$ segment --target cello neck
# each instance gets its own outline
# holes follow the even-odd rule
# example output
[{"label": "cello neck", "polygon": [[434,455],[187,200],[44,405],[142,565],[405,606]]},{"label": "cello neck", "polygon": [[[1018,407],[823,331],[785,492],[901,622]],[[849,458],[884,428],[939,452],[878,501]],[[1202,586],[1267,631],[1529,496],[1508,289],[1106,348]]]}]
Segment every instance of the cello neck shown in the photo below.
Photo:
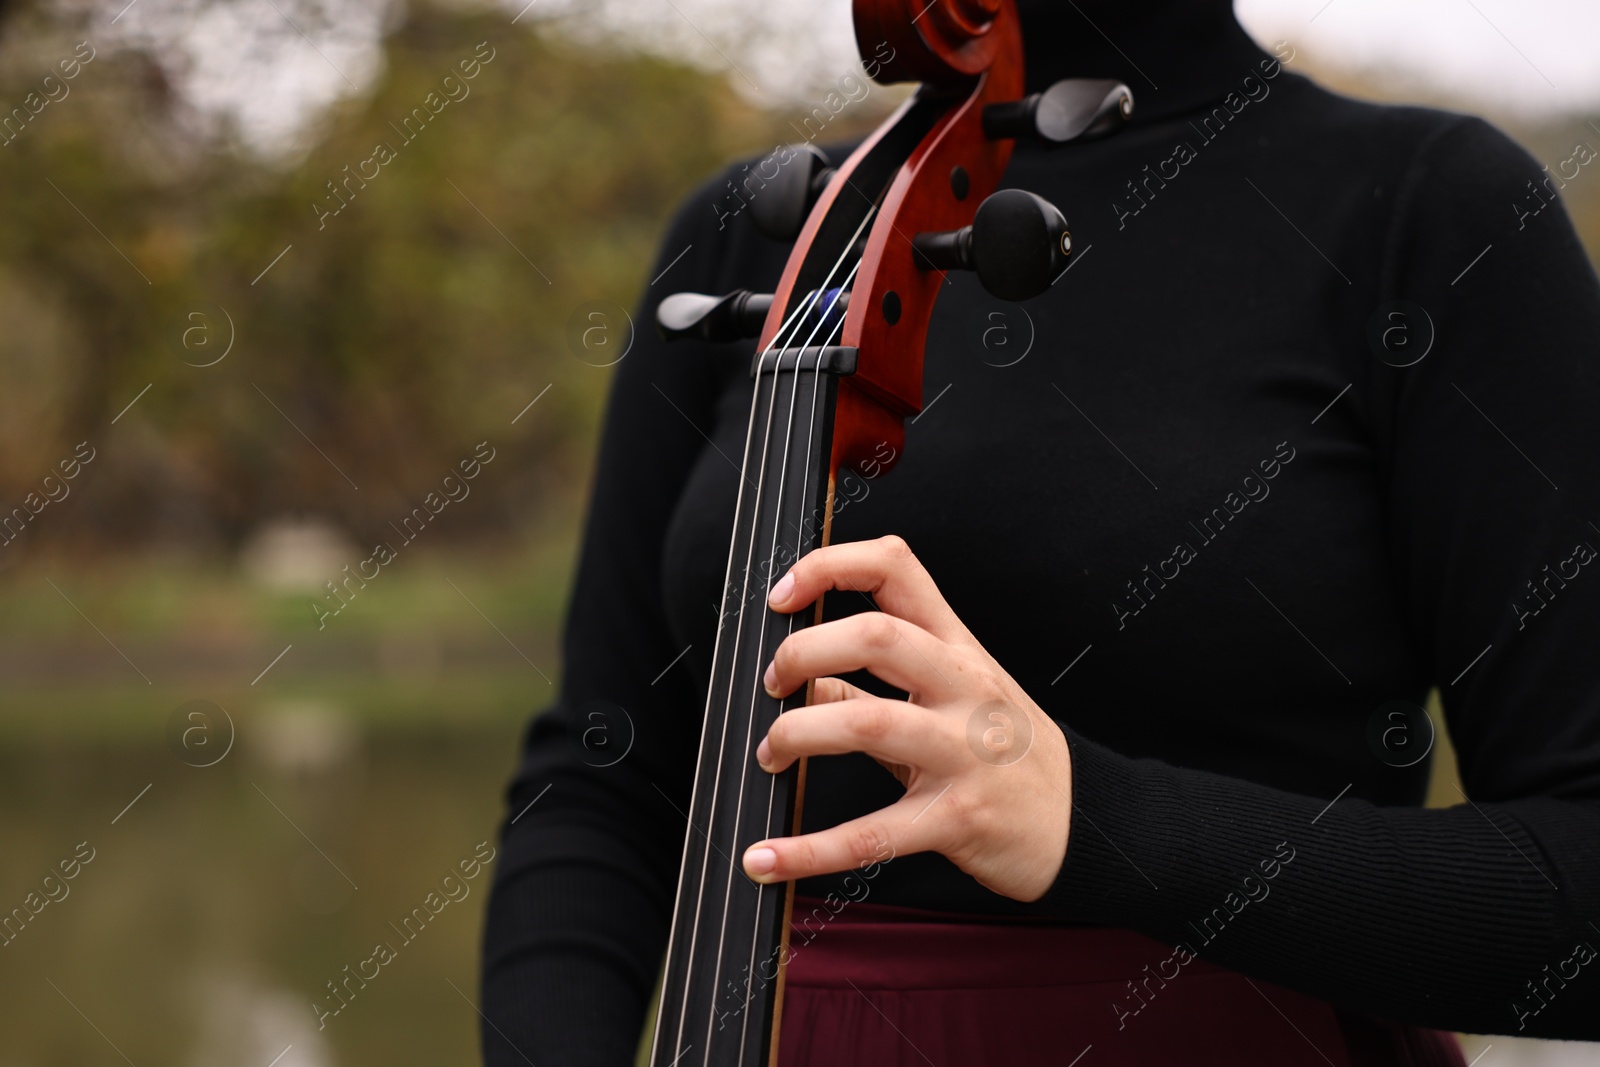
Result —
[{"label": "cello neck", "polygon": [[760,679],[779,642],[811,621],[811,612],[780,616],[767,608],[767,593],[795,560],[824,542],[830,506],[830,456],[838,375],[847,351],[813,347],[770,353],[760,358],[707,705],[652,1057],[653,1067],[757,1067],[768,1062],[774,1038],[792,884],[758,885],[745,876],[739,859],[746,848],[764,838],[790,834],[797,822],[801,766],[773,776],[756,766],[754,749],[781,711],[804,702],[803,692],[782,702],[767,695]]},{"label": "cello neck", "polygon": [[[757,766],[753,751],[778,716],[810,695],[771,699],[760,680],[778,644],[821,614],[777,615],[766,606],[769,590],[796,560],[827,541],[835,473],[859,467],[875,476],[889,470],[904,444],[904,420],[922,408],[922,350],[946,268],[990,270],[989,252],[968,263],[978,204],[997,188],[1010,153],[1010,134],[985,132],[984,109],[999,104],[1033,115],[1023,96],[1022,43],[1013,0],[852,0],[857,41],[875,79],[924,83],[835,170],[813,173],[816,153],[804,145],[794,156],[808,167],[764,193],[816,194],[770,303],[755,306],[746,292],[721,298],[687,294],[657,312],[664,335],[723,341],[744,335],[751,307],[766,306],[728,568],[651,1060],[653,1067],[764,1067],[775,1062],[792,884],[761,886],[745,878],[740,860],[750,844],[796,831],[804,763],[772,776]],[[1065,233],[1041,232],[1054,209],[1021,193],[1042,234],[1037,249],[1068,248]],[[1041,292],[1059,269],[1051,253],[1030,267]],[[991,276],[1016,299],[1027,294],[1003,271]],[[918,247],[939,251],[939,263]]]}]

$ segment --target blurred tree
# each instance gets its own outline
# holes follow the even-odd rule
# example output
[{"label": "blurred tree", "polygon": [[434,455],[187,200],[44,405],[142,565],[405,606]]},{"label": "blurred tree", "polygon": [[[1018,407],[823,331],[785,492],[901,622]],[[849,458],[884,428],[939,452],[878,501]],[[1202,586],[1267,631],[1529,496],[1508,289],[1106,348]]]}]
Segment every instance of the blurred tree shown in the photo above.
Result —
[{"label": "blurred tree", "polygon": [[[386,66],[370,96],[335,107],[311,153],[285,173],[202,134],[147,54],[103,49],[0,155],[9,204],[0,217],[0,315],[0,506],[9,511],[81,439],[100,450],[71,506],[59,507],[25,537],[92,538],[131,547],[157,541],[234,544],[264,516],[299,511],[328,514],[364,542],[382,536],[485,438],[499,453],[473,488],[472,521],[440,524],[455,535],[509,530],[568,500],[581,484],[608,374],[577,359],[563,341],[567,316],[594,299],[629,306],[644,281],[665,216],[688,188],[731,156],[775,144],[782,123],[739,101],[719,78],[681,65],[564,42],[495,13],[417,6],[385,41]],[[63,9],[33,5],[6,20],[0,100],[20,102],[88,31]],[[512,419],[548,385],[549,393],[513,427]]]},{"label": "blurred tree", "polygon": [[[69,82],[56,65],[95,33],[77,0],[36,0],[7,8],[0,34],[0,108],[25,107],[53,70],[61,86],[0,150],[0,320],[0,515],[8,514],[82,440],[98,450],[70,499],[0,554],[2,567],[33,546],[81,540],[132,549],[160,543],[231,548],[265,518],[295,511],[327,515],[366,545],[383,536],[484,439],[498,451],[495,463],[473,485],[469,519],[448,515],[434,538],[505,535],[545,520],[570,533],[608,375],[567,350],[564,327],[575,310],[599,299],[629,308],[645,280],[664,217],[689,187],[726,160],[794,137],[785,116],[757,110],[730,91],[723,76],[574,40],[532,20],[440,1],[399,7],[371,90],[334,106],[313,129],[310,152],[291,162],[257,159],[228,132],[198,119],[166,77],[182,60],[104,42]],[[1565,193],[1592,249],[1600,249],[1600,180],[1588,176]],[[1600,129],[1577,120],[1522,134],[1554,154]],[[828,131],[843,137],[876,120],[885,93]],[[1336,82],[1365,96],[1394,96],[1365,74],[1335,75]]]}]

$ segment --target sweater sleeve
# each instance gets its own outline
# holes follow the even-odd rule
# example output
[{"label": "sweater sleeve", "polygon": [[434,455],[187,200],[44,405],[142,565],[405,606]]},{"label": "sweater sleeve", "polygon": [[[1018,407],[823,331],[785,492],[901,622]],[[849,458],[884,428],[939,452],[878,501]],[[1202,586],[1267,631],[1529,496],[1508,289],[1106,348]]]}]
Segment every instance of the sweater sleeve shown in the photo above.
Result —
[{"label": "sweater sleeve", "polygon": [[489,1067],[527,1063],[621,1067],[633,1061],[669,928],[697,743],[701,694],[691,682],[663,610],[661,554],[665,529],[704,439],[720,384],[713,376],[714,361],[685,341],[667,353],[653,328],[655,307],[664,292],[711,287],[724,244],[711,210],[716,182],[692,194],[669,229],[651,275],[671,274],[659,289],[649,287],[633,318],[633,346],[617,365],[605,415],[594,486],[565,624],[559,696],[528,728],[521,764],[509,788],[503,846],[483,936],[481,1040]]},{"label": "sweater sleeve", "polygon": [[[1548,171],[1486,123],[1461,118],[1423,140],[1401,186],[1383,264],[1378,315],[1401,310],[1414,347],[1378,368],[1370,387],[1389,523],[1388,548],[1411,642],[1440,690],[1466,793],[1444,810],[1379,807],[1356,796],[1303,797],[1215,774],[1126,758],[1072,732],[1074,817],[1068,856],[1046,906],[1074,919],[1133,928],[1254,976],[1378,1017],[1447,1030],[1600,1039],[1600,672],[1593,653],[1600,630],[1600,457],[1589,431],[1600,404],[1600,285],[1556,194],[1563,181],[1600,181],[1600,160],[1584,145]],[[1365,337],[1346,342],[1369,359]]]}]

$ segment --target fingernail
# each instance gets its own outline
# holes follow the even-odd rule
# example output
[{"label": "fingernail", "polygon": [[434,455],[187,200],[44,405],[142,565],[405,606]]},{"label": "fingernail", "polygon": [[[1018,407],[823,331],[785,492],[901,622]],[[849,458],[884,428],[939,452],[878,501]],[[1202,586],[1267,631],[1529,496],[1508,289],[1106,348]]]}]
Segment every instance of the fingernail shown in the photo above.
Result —
[{"label": "fingernail", "polygon": [[764,847],[753,847],[745,852],[744,861],[745,871],[751,878],[760,881],[769,876],[776,866],[777,855],[773,849]]},{"label": "fingernail", "polygon": [[775,687],[776,683],[775,662],[768,664],[763,677],[763,683],[765,688],[770,695],[776,696]]},{"label": "fingernail", "polygon": [[755,755],[758,763],[763,769],[769,769],[771,761],[770,750],[767,738],[763,738],[758,745]]},{"label": "fingernail", "polygon": [[769,594],[769,604],[775,606],[786,601],[793,591],[795,583],[791,572],[778,581]]}]

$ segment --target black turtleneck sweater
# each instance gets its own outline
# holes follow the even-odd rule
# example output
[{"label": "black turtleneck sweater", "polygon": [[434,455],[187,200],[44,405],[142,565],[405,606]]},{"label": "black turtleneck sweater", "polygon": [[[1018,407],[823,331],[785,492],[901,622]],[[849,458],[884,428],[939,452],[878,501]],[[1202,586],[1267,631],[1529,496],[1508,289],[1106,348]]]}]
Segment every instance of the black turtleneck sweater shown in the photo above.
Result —
[{"label": "black turtleneck sweater", "polygon": [[[1359,1014],[1464,1031],[1600,1038],[1600,561],[1600,457],[1589,431],[1600,404],[1600,287],[1556,195],[1561,183],[1600,181],[1580,151],[1549,170],[1483,121],[1428,109],[1374,106],[1334,96],[1295,74],[1292,46],[1263,53],[1219,2],[1082,3],[1025,15],[1032,85],[1067,76],[1118,76],[1137,94],[1136,119],[1114,138],[1052,151],[1021,144],[1006,177],[1064,209],[1077,245],[1072,268],[1044,295],[1017,307],[990,299],[970,276],[953,276],[938,304],[926,356],[925,412],[909,429],[902,464],[839,514],[835,540],[903,534],[972,632],[1067,732],[1073,758],[1073,833],[1057,885],[1033,906],[998,898],[935,854],[895,859],[874,882],[874,902],[1128,927]],[[663,346],[643,329],[616,374],[566,631],[560,700],[532,722],[515,782],[485,938],[483,1039],[490,1064],[629,1064],[667,937],[716,619],[750,396],[747,347]],[[668,232],[635,321],[647,324],[665,293],[772,287],[787,252],[724,211],[722,175],[691,195]],[[892,802],[899,786],[865,756],[813,760],[804,821],[815,829]],[[1428,771],[1426,726],[1405,713],[1438,687],[1467,795],[1446,811],[1420,809]],[[633,742],[612,767],[580,740],[596,724]],[[1263,883],[1262,863],[1293,850]]]}]

